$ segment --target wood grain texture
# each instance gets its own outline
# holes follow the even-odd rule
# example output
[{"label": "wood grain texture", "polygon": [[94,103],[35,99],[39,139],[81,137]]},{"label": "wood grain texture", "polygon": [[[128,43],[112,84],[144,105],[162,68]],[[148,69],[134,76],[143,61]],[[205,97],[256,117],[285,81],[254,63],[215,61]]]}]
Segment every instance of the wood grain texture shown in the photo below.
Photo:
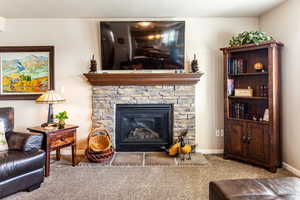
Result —
[{"label": "wood grain texture", "polygon": [[99,73],[85,73],[84,75],[88,80],[91,85],[98,86],[110,86],[133,85],[193,85],[199,82],[202,75],[201,73],[184,73],[180,74],[170,73],[121,73],[117,74],[115,73],[111,74]]},{"label": "wood grain texture", "polygon": [[42,147],[46,154],[45,161],[45,175],[46,177],[50,175],[50,157],[51,151],[56,151],[56,159],[60,161],[60,149],[70,146],[72,147],[72,165],[75,166],[76,164],[76,129],[80,126],[72,125],[66,125],[64,129],[61,129],[55,128],[51,130],[46,129],[41,127],[40,126],[27,128],[30,132],[37,133],[41,133],[44,135],[43,146],[44,147]]},{"label": "wood grain texture", "polygon": [[[224,126],[224,158],[229,158],[236,159],[265,167],[272,172],[276,172],[276,169],[281,166],[280,115],[280,78],[281,50],[283,44],[277,41],[263,42],[259,45],[253,44],[231,47],[222,48],[224,59]],[[269,122],[264,122],[254,121],[250,119],[234,119],[231,115],[231,103],[246,103],[248,107],[248,112],[252,115],[262,116],[265,108],[269,108]],[[246,88],[249,86],[255,90],[253,98],[246,98],[227,96],[227,79],[234,79],[235,88]],[[240,58],[247,61],[247,73],[234,75],[228,74],[227,65],[227,61],[229,57]],[[265,72],[255,72],[253,66],[255,62],[262,62],[264,66]],[[268,85],[268,96],[259,96],[259,85]]]},{"label": "wood grain texture", "polygon": [[272,41],[263,42],[258,45],[254,44],[250,44],[237,46],[221,48],[220,50],[223,51],[232,51],[230,52],[243,51],[254,50],[263,48],[267,48],[271,45],[276,45],[282,47],[285,45],[279,41],[274,40]]}]

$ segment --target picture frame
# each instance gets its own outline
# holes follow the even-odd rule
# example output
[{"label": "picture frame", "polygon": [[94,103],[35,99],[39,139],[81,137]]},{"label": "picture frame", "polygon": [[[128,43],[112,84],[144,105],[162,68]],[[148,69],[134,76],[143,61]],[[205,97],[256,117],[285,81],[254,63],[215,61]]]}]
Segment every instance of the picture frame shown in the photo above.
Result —
[{"label": "picture frame", "polygon": [[54,90],[54,46],[0,46],[0,100],[34,100],[38,98],[41,94],[49,90]]},{"label": "picture frame", "polygon": [[265,109],[263,119],[263,121],[269,121],[269,109],[267,109],[269,108]]}]

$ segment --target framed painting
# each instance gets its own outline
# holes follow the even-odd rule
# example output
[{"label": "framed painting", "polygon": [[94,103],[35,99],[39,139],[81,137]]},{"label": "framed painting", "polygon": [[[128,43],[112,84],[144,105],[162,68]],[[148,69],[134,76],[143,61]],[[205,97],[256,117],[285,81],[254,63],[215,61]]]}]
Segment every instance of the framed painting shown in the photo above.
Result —
[{"label": "framed painting", "polygon": [[54,90],[54,46],[12,46],[10,47],[0,47],[0,100],[34,100],[43,93],[49,90]]}]

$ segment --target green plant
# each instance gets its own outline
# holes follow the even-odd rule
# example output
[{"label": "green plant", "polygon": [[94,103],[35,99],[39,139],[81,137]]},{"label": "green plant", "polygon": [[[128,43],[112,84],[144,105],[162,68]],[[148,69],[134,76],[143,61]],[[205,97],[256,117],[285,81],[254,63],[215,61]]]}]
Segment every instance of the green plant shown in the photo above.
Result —
[{"label": "green plant", "polygon": [[61,112],[56,115],[55,114],[55,118],[59,120],[59,121],[63,121],[67,119],[68,119],[67,112],[65,111],[63,112]]},{"label": "green plant", "polygon": [[253,31],[249,32],[245,31],[245,32],[239,34],[235,37],[233,36],[229,43],[231,47],[232,46],[237,46],[246,44],[250,44],[254,43],[257,45],[262,42],[273,40],[273,37],[268,35],[264,32],[258,31]]}]

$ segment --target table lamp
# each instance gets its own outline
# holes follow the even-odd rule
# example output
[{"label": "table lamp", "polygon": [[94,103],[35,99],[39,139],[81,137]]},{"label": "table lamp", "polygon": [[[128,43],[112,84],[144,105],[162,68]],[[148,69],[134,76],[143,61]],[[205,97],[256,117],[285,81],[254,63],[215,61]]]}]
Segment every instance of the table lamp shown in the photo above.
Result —
[{"label": "table lamp", "polygon": [[43,127],[45,127],[51,124],[53,124],[54,121],[53,116],[53,104],[60,103],[64,102],[65,100],[61,95],[52,90],[49,90],[36,99],[36,103],[43,104],[49,104],[48,114],[48,118],[47,123],[43,123],[42,126]]}]

